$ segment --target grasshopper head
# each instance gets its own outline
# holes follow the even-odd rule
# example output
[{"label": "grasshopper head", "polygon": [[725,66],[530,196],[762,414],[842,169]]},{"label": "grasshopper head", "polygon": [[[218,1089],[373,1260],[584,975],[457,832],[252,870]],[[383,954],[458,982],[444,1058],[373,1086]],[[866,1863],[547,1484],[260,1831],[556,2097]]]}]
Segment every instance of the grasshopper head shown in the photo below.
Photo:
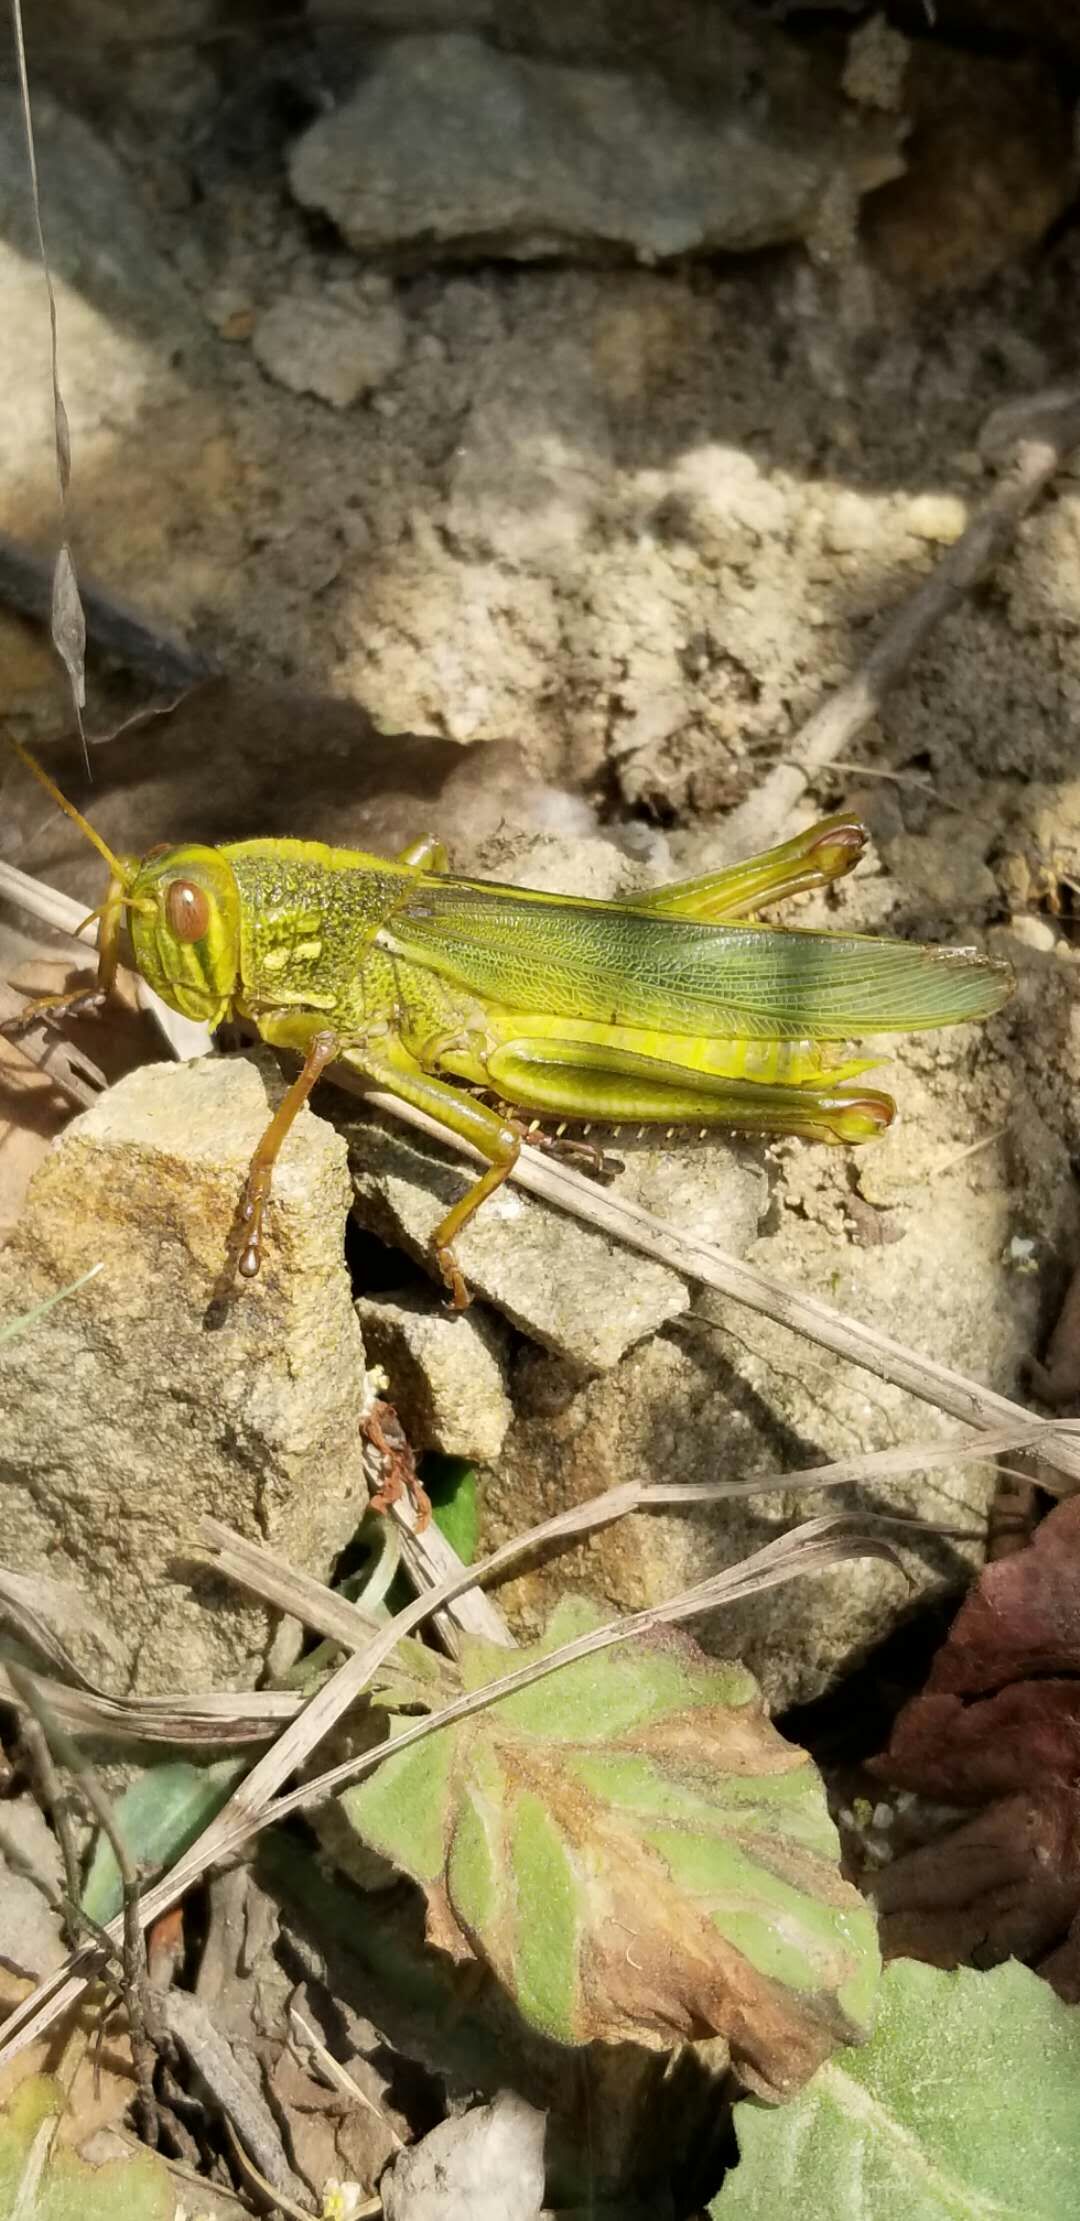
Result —
[{"label": "grasshopper head", "polygon": [[225,1017],[240,980],[240,894],[232,868],[218,850],[192,844],[154,847],[144,858],[117,855],[13,734],[3,733],[10,747],[57,805],[96,849],[111,872],[106,902],[85,923],[101,920],[99,981],[111,981],[119,950],[121,916],[125,912],[137,971],[168,1005],[186,1017],[214,1027]]},{"label": "grasshopper head", "polygon": [[126,882],[130,934],[137,971],[168,1005],[187,1017],[214,1027],[222,1020],[234,996],[240,977],[240,896],[233,870],[219,851],[201,845],[187,844],[153,850],[140,862],[120,864],[131,873]]}]

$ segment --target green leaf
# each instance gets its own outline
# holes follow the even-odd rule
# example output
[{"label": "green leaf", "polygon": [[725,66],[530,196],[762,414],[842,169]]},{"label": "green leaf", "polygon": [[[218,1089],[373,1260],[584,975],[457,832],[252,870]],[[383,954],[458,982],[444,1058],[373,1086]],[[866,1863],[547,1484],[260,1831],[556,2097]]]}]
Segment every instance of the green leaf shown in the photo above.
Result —
[{"label": "green leaf", "polygon": [[[712,1661],[685,1636],[666,1631],[584,1659],[389,1759],[367,1780],[344,1792],[339,1806],[362,1839],[426,1887],[432,1937],[461,1956],[473,1952],[493,1969],[530,2025],[564,2044],[726,2035],[743,2075],[771,2095],[796,2089],[838,2042],[858,2042],[866,2035],[879,1971],[873,1915],[839,1873],[837,1841],[819,1778],[806,1754],[783,1741],[767,1719],[755,1682],[740,1666]],[[539,1659],[600,1622],[602,1615],[580,1600],[563,1600],[539,1644],[515,1655],[514,1666]],[[472,1637],[461,1644],[464,1687],[477,1690],[507,1672],[506,1650]]]},{"label": "green leaf", "polygon": [[[134,1781],[115,1806],[115,1818],[130,1856],[143,1875],[172,1864],[222,1807],[235,1784],[250,1767],[250,1759],[229,1758],[202,1767],[187,1761],[167,1761],[149,1768]],[[107,1923],[123,1904],[121,1880],[111,1843],[98,1832],[82,1897],[83,1910],[98,1923]]]},{"label": "green leaf", "polygon": [[174,2185],[161,2159],[148,2151],[98,2166],[89,2165],[55,2139],[54,2130],[66,2102],[60,2084],[41,2074],[23,2083],[0,2114],[0,2216],[20,2215],[20,2221],[98,2221],[173,2221],[177,2203]]},{"label": "green leaf", "polygon": [[1066,2221],[1080,2209],[1080,2010],[1061,2002],[1047,1983],[1014,1960],[986,1973],[964,1968],[948,1973],[914,1961],[896,1960],[884,1972],[875,2035],[865,2049],[830,2060],[787,2108],[769,2112],[749,2101],[735,2108],[741,2159],[710,2208],[715,2221],[776,2221],[776,2215],[798,2213],[819,2221],[1021,2221]]},{"label": "green leaf", "polygon": [[465,1565],[472,1563],[476,1554],[479,1532],[479,1511],[477,1499],[477,1471],[475,1465],[462,1458],[430,1452],[421,1462],[420,1477],[431,1501],[433,1521]]}]

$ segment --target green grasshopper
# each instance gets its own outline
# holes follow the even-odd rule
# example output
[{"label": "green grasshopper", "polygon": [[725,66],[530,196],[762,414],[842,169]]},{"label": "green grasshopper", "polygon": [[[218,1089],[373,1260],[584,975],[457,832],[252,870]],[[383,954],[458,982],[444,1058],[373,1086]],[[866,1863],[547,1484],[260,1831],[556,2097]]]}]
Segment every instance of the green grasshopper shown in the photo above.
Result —
[{"label": "green grasshopper", "polygon": [[847,934],[772,928],[755,920],[761,905],[837,880],[856,865],[868,837],[857,817],[839,813],[747,863],[614,902],[576,898],[450,875],[441,843],[423,839],[392,860],[301,839],[252,839],[222,846],[157,846],[141,859],[115,855],[27,752],[12,742],[23,761],[106,860],[111,880],[100,911],[98,996],[113,985],[125,912],[136,971],[172,1009],[215,1028],[229,1018],[249,1020],[267,1043],[298,1052],[304,1063],[254,1151],[241,1202],[239,1272],[257,1274],[275,1160],[293,1120],[326,1067],[337,1058],[472,1145],[488,1167],[444,1217],[431,1239],[435,1260],[457,1308],[469,1300],[452,1248],[457,1235],[512,1170],[531,1120],[729,1129],[795,1135],[828,1143],[858,1143],[882,1133],[895,1115],[891,1097],[855,1083],[874,1060],[847,1057],[832,1046],[862,1032],[909,1031],[989,1017],[1011,992],[1010,968],[977,952]]}]

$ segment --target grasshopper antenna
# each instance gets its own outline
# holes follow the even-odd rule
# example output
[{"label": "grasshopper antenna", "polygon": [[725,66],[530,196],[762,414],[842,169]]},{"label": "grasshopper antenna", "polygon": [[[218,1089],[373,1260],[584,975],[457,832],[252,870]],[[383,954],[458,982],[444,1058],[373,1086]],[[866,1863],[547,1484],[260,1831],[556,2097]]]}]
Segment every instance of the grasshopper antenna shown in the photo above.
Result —
[{"label": "grasshopper antenna", "polygon": [[95,829],[76,807],[67,798],[49,775],[26,748],[10,731],[5,729],[4,736],[15,754],[64,813],[80,830],[96,849],[108,867],[112,878],[118,886],[127,889],[132,877],[130,865],[125,868]]}]

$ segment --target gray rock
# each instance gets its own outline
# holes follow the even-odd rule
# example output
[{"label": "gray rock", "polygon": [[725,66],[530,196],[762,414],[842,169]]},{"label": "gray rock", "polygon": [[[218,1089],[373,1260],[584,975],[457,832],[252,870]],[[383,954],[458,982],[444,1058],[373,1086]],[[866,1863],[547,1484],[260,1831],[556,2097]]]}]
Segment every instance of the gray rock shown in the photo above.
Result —
[{"label": "gray rock", "polygon": [[34,1797],[27,1793],[4,1801],[0,1814],[0,1967],[32,1981],[62,1964],[67,1953],[59,1916],[43,1895],[39,1880],[56,1893],[64,1887],[64,1876],[57,1838]]},{"label": "gray rock", "polygon": [[[454,1247],[471,1292],[488,1300],[522,1331],[547,1348],[592,1371],[615,1365],[624,1351],[689,1306],[688,1287],[678,1275],[645,1258],[633,1257],[598,1233],[555,1210],[547,1209],[508,1184],[485,1204]],[[403,1248],[431,1270],[430,1238],[438,1222],[462,1192],[470,1169],[461,1158],[366,1118],[344,1096],[331,1115],[348,1140],[357,1218],[383,1241]]]},{"label": "gray rock", "polygon": [[[692,1319],[677,1321],[594,1380],[539,1352],[520,1351],[510,1381],[516,1416],[498,1465],[485,1478],[485,1544],[622,1482],[713,1482],[795,1471],[859,1451],[923,1440],[950,1431],[903,1393],[736,1306],[699,1294]],[[957,1590],[984,1561],[987,1506],[995,1486],[994,1467],[983,1461],[819,1495],[791,1492],[634,1516],[499,1589],[499,1600],[521,1640],[533,1638],[558,1593],[579,1585],[623,1612],[655,1603],[742,1559],[799,1519],[830,1508],[929,1520],[954,1530],[942,1538],[899,1536],[902,1567],[867,1558],[767,1591],[704,1619],[693,1631],[711,1652],[743,1659],[775,1708],[816,1696],[923,1602]],[[860,1186],[884,1200],[891,1241],[861,1249],[843,1232],[846,1183],[830,1152],[803,1150],[789,1158],[780,1222],[751,1252],[762,1269],[1001,1389],[1015,1394],[1036,1331],[1039,1277],[1024,1278],[1009,1261],[1015,1206],[1003,1172],[988,1179],[965,1167],[928,1189],[926,1171],[947,1153],[949,1108],[909,1068],[902,1077],[910,1118],[855,1159]],[[1071,1221],[1063,1148],[1044,1131],[1062,1233]]]},{"label": "gray rock", "polygon": [[433,1449],[455,1456],[489,1459],[497,1457],[513,1416],[506,1385],[503,1340],[494,1321],[477,1306],[464,1315],[454,1315],[432,1291],[407,1289],[384,1295],[360,1297],[356,1307],[370,1364],[380,1366],[387,1377],[389,1396],[415,1451]]},{"label": "gray rock", "polygon": [[352,1308],[341,1243],[348,1189],[343,1146],[327,1125],[304,1111],[284,1147],[270,1211],[263,1271],[218,1301],[226,1246],[247,1161],[281,1082],[264,1056],[140,1069],[71,1124],[38,1170],[15,1238],[0,1258],[0,1317],[10,1320],[100,1262],[97,1277],[0,1348],[0,1481],[5,1509],[4,1560],[17,1571],[49,1570],[78,1587],[96,1611],[96,1632],[69,1631],[70,1646],[83,1668],[115,1690],[164,1691],[226,1685],[258,1674],[266,1639],[267,1615],[189,1567],[197,1522],[206,1512],[261,1538],[296,1566],[323,1577],[367,1505],[358,1426],[368,1399],[361,1336]]},{"label": "gray rock", "polygon": [[504,2090],[492,2104],[443,2121],[413,2148],[400,2154],[386,2178],[382,2196],[386,2221],[539,2221],[544,2193],[545,2113],[532,2107],[514,2091]]},{"label": "gray rock", "polygon": [[[114,154],[84,121],[62,108],[46,91],[34,89],[34,126],[43,217],[52,276],[115,326],[154,340],[171,331],[173,348],[196,344],[201,336],[192,301],[167,262],[159,254],[138,194]],[[28,177],[22,107],[13,85],[0,85],[0,236],[4,240],[3,283],[18,285],[18,267],[8,270],[8,256],[23,263],[29,311],[32,287],[47,331],[47,313]],[[79,379],[79,352],[69,328],[64,331],[63,383]],[[5,395],[16,385],[9,357]],[[4,320],[11,344],[22,336]],[[39,319],[31,314],[29,340]]]},{"label": "gray rock", "polygon": [[252,337],[253,353],[267,374],[294,392],[312,394],[342,410],[384,383],[400,366],[405,351],[405,324],[393,303],[347,305],[340,301],[305,294],[282,296],[259,316]]},{"label": "gray rock", "polygon": [[523,261],[574,251],[657,260],[694,253],[749,249],[805,234],[825,187],[838,170],[850,173],[857,191],[899,174],[895,127],[883,118],[866,122],[845,111],[830,82],[812,73],[794,47],[766,40],[754,57],[767,82],[754,96],[746,80],[745,38],[729,80],[716,71],[705,90],[691,73],[684,91],[649,69],[572,67],[497,51],[472,34],[406,36],[384,48],[345,105],[312,126],[293,151],[289,177],[298,200],[329,215],[358,250],[421,250],[424,256],[498,252]]}]

